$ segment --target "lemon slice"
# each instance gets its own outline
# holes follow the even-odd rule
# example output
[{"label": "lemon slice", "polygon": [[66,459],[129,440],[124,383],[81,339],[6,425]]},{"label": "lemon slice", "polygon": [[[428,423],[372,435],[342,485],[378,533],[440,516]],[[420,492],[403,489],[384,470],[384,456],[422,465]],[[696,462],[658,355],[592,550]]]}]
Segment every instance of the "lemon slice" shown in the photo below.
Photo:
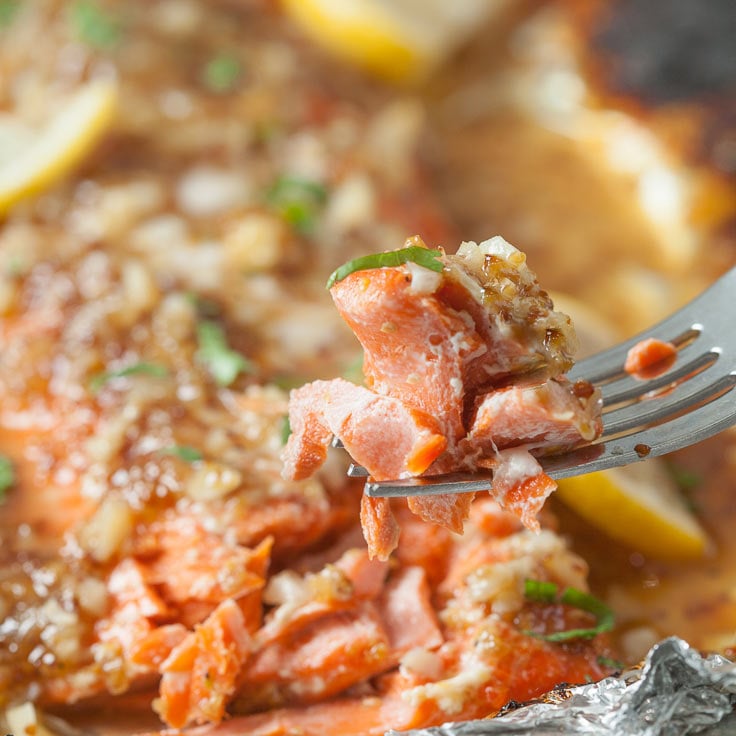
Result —
[{"label": "lemon slice", "polygon": [[560,480],[556,496],[590,523],[621,543],[648,556],[665,560],[684,560],[698,558],[708,550],[709,541],[705,533],[686,506],[673,479],[661,460],[653,458],[627,466]]},{"label": "lemon slice", "polygon": [[413,81],[423,77],[492,12],[496,12],[506,4],[505,0],[463,0],[459,2],[444,0],[281,0],[286,12],[314,41],[341,58],[358,65],[379,76],[394,81]]},{"label": "lemon slice", "polygon": [[30,129],[12,116],[0,120],[0,218],[4,215],[14,204],[47,188],[75,167],[97,142],[112,121],[117,100],[117,87],[110,81],[94,80],[88,83],[75,92],[55,114],[40,129]]}]

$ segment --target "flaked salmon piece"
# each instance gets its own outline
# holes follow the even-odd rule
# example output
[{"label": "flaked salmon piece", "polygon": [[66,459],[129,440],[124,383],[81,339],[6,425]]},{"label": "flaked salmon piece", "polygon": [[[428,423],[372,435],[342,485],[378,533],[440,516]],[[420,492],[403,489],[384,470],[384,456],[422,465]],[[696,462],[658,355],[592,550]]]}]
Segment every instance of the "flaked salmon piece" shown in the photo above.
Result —
[{"label": "flaked salmon piece", "polygon": [[346,551],[337,561],[325,565],[320,571],[300,576],[290,569],[272,577],[264,594],[267,603],[276,606],[267,616],[264,624],[257,633],[257,645],[262,648],[304,629],[315,621],[340,611],[353,608],[360,600],[376,598],[383,589],[390,568],[387,563],[370,558],[367,550],[354,548]]},{"label": "flaked salmon piece", "polygon": [[504,537],[521,530],[522,526],[518,516],[502,508],[498,502],[489,497],[481,497],[476,500],[471,509],[470,519],[472,523],[490,537]]},{"label": "flaked salmon piece", "polygon": [[220,603],[210,616],[173,649],[161,666],[162,676],[158,698],[154,703],[154,708],[166,723],[175,728],[181,728],[192,723],[217,722],[222,720],[226,705],[236,688],[236,682],[250,651],[250,637],[245,627],[242,612],[234,601],[227,599]]},{"label": "flaked salmon piece", "polygon": [[394,655],[401,656],[415,647],[421,647],[425,649],[433,649],[438,647],[445,641],[431,603],[431,594],[425,571],[420,567],[406,567],[395,574],[389,581],[379,601],[379,609]]},{"label": "flaked salmon piece", "polygon": [[[215,725],[191,729],[188,733],[192,736],[291,736],[298,734],[302,736],[382,736],[391,728],[407,729],[428,724],[415,717],[417,708],[403,701],[399,694],[388,697],[356,697],[335,699],[320,703],[277,709],[248,716],[234,718]],[[146,736],[161,736],[150,734]]]},{"label": "flaked salmon piece", "polygon": [[624,365],[624,370],[630,375],[641,380],[649,380],[666,372],[675,362],[677,355],[677,349],[672,343],[653,338],[647,338],[635,344],[628,352]]},{"label": "flaked salmon piece", "polygon": [[367,385],[379,393],[392,395],[437,417],[444,425],[445,435],[463,434],[462,401],[467,393],[477,393],[513,376],[533,374],[543,378],[561,374],[572,366],[572,355],[578,345],[569,317],[554,311],[551,301],[526,265],[525,255],[498,237],[479,244],[463,242],[456,255],[442,256],[443,272],[427,279],[427,269],[414,265],[358,271],[338,282],[330,289],[338,311],[355,333],[365,352],[364,370]]},{"label": "flaked salmon piece", "polygon": [[280,702],[308,702],[327,698],[395,664],[396,660],[391,655],[390,642],[375,605],[369,602],[361,602],[350,609],[337,611],[314,621],[254,653],[244,673],[239,706],[253,709]]},{"label": "flaked salmon piece", "polygon": [[272,559],[284,563],[291,563],[299,556],[322,539],[335,535],[355,522],[355,509],[358,502],[359,487],[342,484],[338,491],[325,496],[294,493],[269,498],[267,503],[249,503],[240,513],[228,514],[224,519],[240,545],[253,548],[269,536],[273,539]]},{"label": "flaked salmon piece", "polygon": [[493,450],[522,445],[547,451],[571,446],[585,440],[591,440],[600,434],[602,428],[600,415],[601,407],[600,392],[589,385],[573,384],[563,378],[555,378],[536,386],[510,386],[479,397],[472,423],[465,442],[473,447],[466,452],[484,451],[492,455]]},{"label": "flaked salmon piece", "polygon": [[316,381],[293,391],[291,395],[289,416],[292,429],[284,454],[286,476],[293,479],[301,479],[310,475],[325,461],[328,447],[333,435],[339,437],[354,459],[370,468],[379,480],[423,473],[444,450],[447,442],[435,420],[429,415],[409,407],[397,399],[378,395],[367,389],[338,378],[330,381]]},{"label": "flaked salmon piece", "polygon": [[144,566],[132,558],[124,558],[112,571],[108,580],[108,589],[114,602],[110,614],[98,621],[95,630],[101,642],[112,641],[121,646],[124,654],[129,661],[134,662],[141,643],[153,632],[157,624],[171,617],[172,610],[150,584],[146,580],[146,571]]},{"label": "flaked salmon piece", "polygon": [[395,397],[408,406],[425,412],[440,421],[440,432],[452,440],[463,434],[463,402],[465,369],[473,359],[486,354],[488,348],[476,331],[471,318],[442,303],[435,293],[426,294],[412,289],[412,279],[406,268],[387,268],[354,273],[332,287],[331,294],[339,312],[356,335],[364,350],[363,368],[367,386],[378,394]]},{"label": "flaked salmon piece", "polygon": [[397,546],[399,541],[400,529],[392,512],[390,500],[386,498],[375,498],[364,495],[361,500],[360,520],[370,556],[379,560],[387,560],[392,552]]},{"label": "flaked salmon piece", "polygon": [[[265,641],[259,632],[254,653],[241,684],[238,705],[249,709],[261,708],[265,702],[297,700],[310,701],[334,695],[352,685],[396,666],[407,651],[413,647],[436,648],[444,641],[431,601],[431,593],[424,570],[419,567],[409,567],[396,572],[384,586],[372,585],[362,591],[374,593],[372,600],[358,597],[359,584],[354,587],[351,596],[333,601],[311,601],[294,612],[278,638]],[[369,563],[364,553],[357,550],[347,558],[357,562],[361,555],[363,572],[356,580],[363,579],[368,566],[375,571],[385,567],[384,563]]]},{"label": "flaked salmon piece", "polygon": [[545,474],[538,462],[526,448],[510,448],[497,452],[497,463],[494,470],[491,494],[503,508],[515,514],[527,528],[538,532],[540,526],[537,517],[549,495],[556,489],[556,482]]},{"label": "flaked salmon piece", "polygon": [[189,633],[186,627],[178,623],[173,623],[154,628],[145,636],[137,640],[129,658],[134,664],[153,671],[158,671],[163,663],[170,655],[174,648],[182,643]]},{"label": "flaked salmon piece", "polygon": [[345,574],[346,578],[351,582],[353,596],[360,598],[375,598],[383,591],[386,579],[389,572],[389,565],[384,561],[372,559],[366,550],[353,548],[346,551],[334,564],[335,568]]},{"label": "flaked salmon piece", "polygon": [[426,522],[437,524],[457,533],[462,533],[464,522],[468,517],[470,508],[475,494],[468,493],[466,494],[440,494],[429,496],[414,496],[407,499],[408,507]]},{"label": "flaked salmon piece", "polygon": [[571,446],[598,436],[602,429],[600,392],[588,384],[573,384],[563,378],[553,378],[538,386],[510,386],[479,397],[475,415],[468,435],[462,442],[464,452],[478,464],[493,467],[492,495],[503,508],[516,514],[529,529],[540,529],[536,518],[546,499],[556,488],[555,482],[546,475],[533,455]]},{"label": "flaked salmon piece", "polygon": [[179,620],[189,625],[201,622],[214,611],[220,601],[228,598],[239,601],[251,593],[259,591],[264,587],[273,541],[269,536],[253,549],[241,545],[225,542],[220,536],[203,530],[200,520],[182,515],[154,522],[137,540],[136,550],[146,582],[157,589],[166,603],[177,612]]},{"label": "flaked salmon piece", "polygon": [[[600,397],[590,384],[572,384],[560,376],[571,367],[577,340],[569,318],[553,309],[552,301],[540,287],[523,254],[498,236],[480,244],[462,243],[456,255],[422,250],[423,242],[415,236],[392,258],[363,259],[337,270],[330,279],[332,300],[364,348],[364,371],[367,388],[344,388],[345,380],[318,381],[292,392],[290,404],[291,435],[284,458],[286,477],[306,477],[325,460],[330,433],[340,437],[351,456],[377,481],[494,467],[494,497],[532,528],[539,528],[536,515],[554,486],[531,455],[565,448],[596,437],[602,429]],[[472,495],[409,497],[408,508],[425,520],[461,533],[472,502]],[[389,504],[364,500],[360,516],[371,553],[384,560],[397,545],[397,528]],[[504,454],[503,449],[524,445],[523,451]]]}]

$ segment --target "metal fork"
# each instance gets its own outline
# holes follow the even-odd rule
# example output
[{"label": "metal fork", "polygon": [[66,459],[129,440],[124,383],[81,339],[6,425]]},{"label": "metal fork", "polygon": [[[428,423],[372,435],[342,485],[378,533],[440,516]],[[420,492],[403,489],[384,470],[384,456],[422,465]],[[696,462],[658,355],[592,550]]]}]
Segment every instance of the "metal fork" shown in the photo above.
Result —
[{"label": "metal fork", "polygon": [[[669,453],[696,443],[736,424],[736,394],[730,394],[736,383],[736,268],[733,268],[702,294],[665,320],[629,340],[579,362],[568,375],[571,380],[585,379],[601,389],[603,400],[603,433],[594,441],[560,453],[538,458],[545,472],[556,479],[598,471]],[[383,497],[469,492],[489,489],[492,477],[490,472],[473,472],[378,482],[367,477],[365,491],[368,496]],[[677,360],[666,373],[647,381],[635,380],[624,371],[623,366],[629,349],[647,336],[670,342],[677,348]],[[363,467],[352,464],[347,474],[354,477],[369,476]]]}]

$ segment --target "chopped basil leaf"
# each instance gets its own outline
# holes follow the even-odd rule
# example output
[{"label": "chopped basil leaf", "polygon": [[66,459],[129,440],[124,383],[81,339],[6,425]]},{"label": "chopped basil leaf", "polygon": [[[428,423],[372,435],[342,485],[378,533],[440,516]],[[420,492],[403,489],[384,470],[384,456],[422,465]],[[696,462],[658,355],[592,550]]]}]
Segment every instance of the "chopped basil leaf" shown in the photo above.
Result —
[{"label": "chopped basil leaf", "polygon": [[223,53],[216,56],[209,61],[204,68],[203,77],[205,85],[212,91],[218,93],[222,93],[230,91],[235,87],[241,76],[242,70],[241,64],[234,55]]},{"label": "chopped basil leaf", "polygon": [[16,479],[14,469],[11,460],[5,456],[0,455],[0,503],[5,501],[7,491],[14,485]]},{"label": "chopped basil leaf", "polygon": [[625,663],[619,660],[608,657],[602,656],[597,656],[597,663],[602,666],[615,670],[619,671],[624,669]]},{"label": "chopped basil leaf", "polygon": [[121,29],[118,22],[94,0],[75,0],[70,7],[70,17],[78,38],[88,46],[100,49],[108,49],[117,44],[121,37]]},{"label": "chopped basil leaf", "polygon": [[197,324],[197,334],[199,346],[197,357],[207,368],[217,384],[221,386],[228,386],[232,384],[240,373],[253,371],[253,366],[243,355],[233,350],[229,346],[223,329],[216,323],[209,321],[202,321]]},{"label": "chopped basil leaf", "polygon": [[90,389],[95,393],[106,383],[112,379],[144,374],[160,378],[168,376],[168,371],[163,365],[147,362],[139,362],[117,370],[103,372],[93,376],[89,383]]},{"label": "chopped basil leaf", "polygon": [[528,599],[540,602],[559,602],[593,614],[596,620],[595,627],[573,629],[545,634],[527,631],[528,635],[552,642],[560,642],[578,638],[591,638],[601,633],[612,630],[614,625],[614,615],[611,609],[598,599],[587,593],[571,587],[566,588],[561,595],[557,595],[557,584],[533,580],[525,580],[525,595]]},{"label": "chopped basil leaf", "polygon": [[327,192],[324,186],[314,181],[297,177],[281,176],[266,193],[266,202],[281,215],[280,216],[302,235],[309,235],[313,233],[317,216],[321,207],[325,204],[327,197]]},{"label": "chopped basil leaf", "polygon": [[325,287],[329,289],[336,283],[357,271],[387,267],[396,267],[408,262],[412,262],[436,272],[441,272],[444,264],[439,260],[442,255],[441,250],[433,250],[417,246],[411,246],[393,251],[366,255],[347,262],[335,270],[330,276]]},{"label": "chopped basil leaf", "polygon": [[20,0],[0,0],[0,30],[10,25],[20,7]]},{"label": "chopped basil leaf", "polygon": [[173,445],[162,449],[161,448],[160,453],[166,455],[173,455],[187,462],[192,463],[202,460],[203,456],[200,451],[193,447],[185,445]]},{"label": "chopped basil leaf", "polygon": [[289,416],[285,415],[282,420],[281,435],[281,440],[283,445],[286,445],[288,439],[292,432],[290,422]]},{"label": "chopped basil leaf", "polygon": [[363,370],[364,360],[364,356],[361,354],[353,361],[346,366],[342,374],[344,379],[358,385],[363,385],[364,381],[364,374]]}]

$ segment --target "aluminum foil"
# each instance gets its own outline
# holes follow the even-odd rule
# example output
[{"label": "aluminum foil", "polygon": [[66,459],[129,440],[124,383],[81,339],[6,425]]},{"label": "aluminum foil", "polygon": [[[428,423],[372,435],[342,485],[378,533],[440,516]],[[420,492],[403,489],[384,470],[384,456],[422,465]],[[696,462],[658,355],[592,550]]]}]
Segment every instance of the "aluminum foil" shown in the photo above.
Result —
[{"label": "aluminum foil", "polygon": [[482,736],[498,734],[531,734],[538,736],[569,734],[632,736],[686,736],[690,734],[713,736],[736,735],[736,664],[719,655],[702,656],[681,639],[673,637],[662,641],[651,649],[641,667],[624,672],[621,676],[609,677],[597,683],[556,689],[543,698],[491,719],[445,724],[441,726],[402,732],[390,731],[387,736],[460,736]]}]

